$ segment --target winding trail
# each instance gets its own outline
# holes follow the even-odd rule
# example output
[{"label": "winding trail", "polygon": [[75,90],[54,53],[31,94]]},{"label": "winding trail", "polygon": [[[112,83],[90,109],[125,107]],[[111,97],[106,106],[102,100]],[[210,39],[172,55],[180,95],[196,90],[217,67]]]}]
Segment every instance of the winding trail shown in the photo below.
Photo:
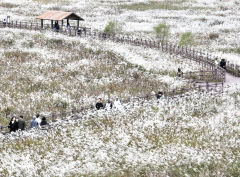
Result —
[{"label": "winding trail", "polygon": [[240,85],[240,78],[238,77],[236,77],[232,75],[231,74],[226,72],[225,75],[226,73],[226,78],[224,84],[224,86],[229,86],[227,85],[235,84],[239,83]]}]

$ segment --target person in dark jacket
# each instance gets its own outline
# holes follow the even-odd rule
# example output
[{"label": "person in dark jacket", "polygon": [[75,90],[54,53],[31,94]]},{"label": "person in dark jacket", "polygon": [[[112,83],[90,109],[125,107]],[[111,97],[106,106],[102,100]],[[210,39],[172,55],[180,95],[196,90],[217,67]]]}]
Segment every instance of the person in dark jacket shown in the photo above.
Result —
[{"label": "person in dark jacket", "polygon": [[20,115],[19,118],[18,124],[18,128],[23,131],[24,129],[25,131],[26,124],[24,120],[22,115]]},{"label": "person in dark jacket", "polygon": [[58,31],[59,33],[59,28],[60,30],[59,26],[58,21],[55,21],[54,27],[57,33]]},{"label": "person in dark jacket", "polygon": [[156,98],[159,99],[162,97],[163,93],[164,92],[159,91],[156,95]]},{"label": "person in dark jacket", "polygon": [[43,115],[42,120],[40,124],[41,126],[48,125],[47,120],[46,122],[46,117],[44,116]]},{"label": "person in dark jacket", "polygon": [[177,75],[177,77],[182,77],[183,73],[180,68],[178,68]]},{"label": "person in dark jacket", "polygon": [[12,117],[11,121],[10,122],[8,127],[10,130],[10,132],[14,132],[18,130],[18,122],[15,117]]},{"label": "person in dark jacket", "polygon": [[103,105],[102,100],[103,99],[99,98],[97,103],[96,104],[96,108],[97,110],[102,109],[103,109]]},{"label": "person in dark jacket", "polygon": [[226,69],[226,60],[225,59],[221,59],[220,63],[220,67],[221,67],[225,69]]}]

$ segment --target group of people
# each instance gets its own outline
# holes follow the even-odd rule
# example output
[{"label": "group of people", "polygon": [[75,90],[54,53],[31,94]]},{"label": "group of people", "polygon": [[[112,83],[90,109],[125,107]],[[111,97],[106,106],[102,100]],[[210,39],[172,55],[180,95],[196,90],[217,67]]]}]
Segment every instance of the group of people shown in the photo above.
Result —
[{"label": "group of people", "polygon": [[99,98],[95,106],[97,110],[104,109],[108,110],[109,111],[113,108],[115,108],[121,111],[122,111],[124,110],[122,105],[121,104],[120,100],[117,98],[116,99],[113,103],[109,100],[105,103],[107,104],[104,104],[101,98]]},{"label": "group of people", "polygon": [[[18,116],[20,117],[12,117],[9,123],[8,127],[11,133],[12,132],[16,132],[17,130],[21,130],[21,131],[25,130],[26,126],[26,123],[22,115]],[[44,115],[41,119],[39,114],[35,115],[37,116],[34,116],[30,123],[30,128],[41,128],[41,126],[48,125],[47,121],[45,116]]]}]

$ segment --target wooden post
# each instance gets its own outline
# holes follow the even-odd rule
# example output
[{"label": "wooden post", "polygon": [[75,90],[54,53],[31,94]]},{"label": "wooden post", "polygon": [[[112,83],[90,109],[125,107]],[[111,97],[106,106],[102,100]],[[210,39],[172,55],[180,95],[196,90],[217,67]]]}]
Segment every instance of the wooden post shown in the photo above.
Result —
[{"label": "wooden post", "polygon": [[53,20],[51,20],[51,29],[53,29]]},{"label": "wooden post", "polygon": [[209,84],[207,80],[206,84],[207,92],[209,92]]},{"label": "wooden post", "polygon": [[77,29],[79,29],[79,20],[77,20]]},{"label": "wooden post", "polygon": [[41,19],[41,28],[43,28],[43,19]]}]

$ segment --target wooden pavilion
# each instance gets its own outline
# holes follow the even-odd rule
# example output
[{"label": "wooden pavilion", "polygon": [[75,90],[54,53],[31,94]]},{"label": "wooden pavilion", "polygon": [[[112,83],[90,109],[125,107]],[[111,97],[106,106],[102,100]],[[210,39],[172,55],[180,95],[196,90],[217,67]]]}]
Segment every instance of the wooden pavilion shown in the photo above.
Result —
[{"label": "wooden pavilion", "polygon": [[53,11],[48,11],[46,12],[36,18],[41,20],[41,28],[43,28],[44,24],[44,20],[51,20],[51,26],[52,30],[54,27],[53,23],[54,21],[56,22],[60,21],[62,22],[61,26],[64,26],[64,21],[66,18],[67,22],[68,25],[69,21],[70,20],[76,20],[77,22],[77,30],[79,27],[79,21],[84,21],[84,19],[72,12]]}]

